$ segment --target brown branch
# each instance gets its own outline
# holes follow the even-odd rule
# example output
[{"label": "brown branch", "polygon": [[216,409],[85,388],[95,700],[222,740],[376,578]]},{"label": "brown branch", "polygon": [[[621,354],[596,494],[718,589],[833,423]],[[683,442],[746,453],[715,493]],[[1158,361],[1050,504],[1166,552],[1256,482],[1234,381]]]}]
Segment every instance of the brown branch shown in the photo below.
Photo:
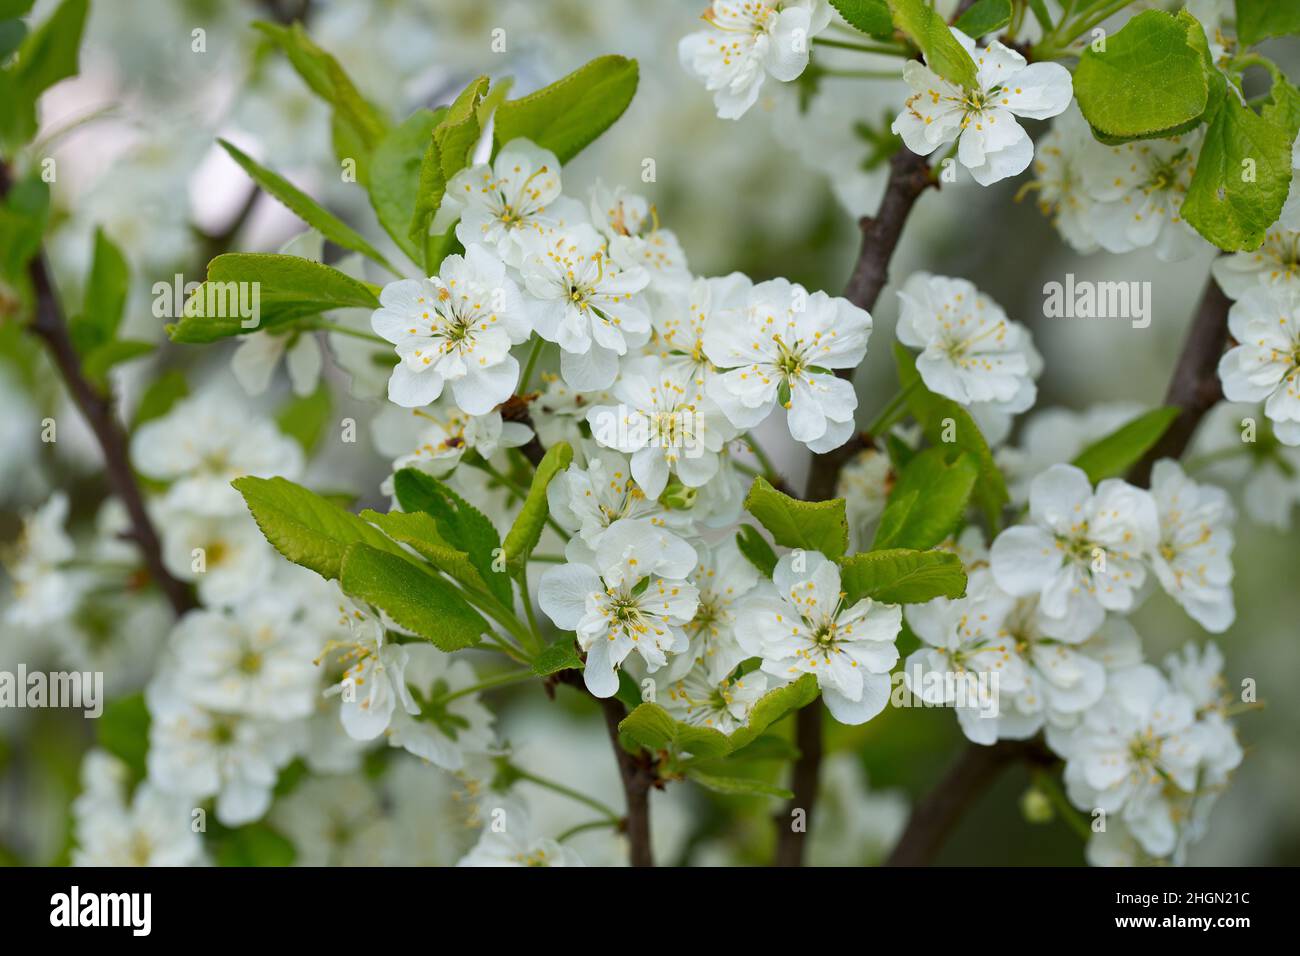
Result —
[{"label": "brown branch", "polygon": [[[1164,436],[1130,472],[1129,481],[1144,488],[1149,484],[1151,468],[1159,458],[1178,458],[1187,447],[1201,419],[1223,395],[1216,368],[1228,339],[1227,317],[1231,302],[1212,278],[1208,283],[1186,337],[1166,393],[1165,402],[1182,410]],[[1023,760],[1042,762],[1052,756],[1040,746],[1004,741],[990,748],[971,744],[935,789],[918,805],[889,861],[890,865],[919,865],[930,861],[958,820],[1007,765]]]},{"label": "brown branch", "polygon": [[[824,709],[819,699],[796,713],[796,745],[800,754],[794,765],[791,788],[793,795],[786,806],[784,816],[777,818],[778,838],[774,862],[776,866],[795,867],[802,865],[806,841],[813,825],[813,816],[818,790],[820,766],[823,752],[822,730]],[[793,825],[795,811],[802,811],[802,830],[796,831]]]},{"label": "brown branch", "polygon": [[651,788],[661,786],[653,756],[643,751],[639,754],[631,754],[621,745],[619,725],[627,715],[627,710],[617,698],[595,698],[586,688],[581,673],[576,670],[563,670],[551,676],[555,683],[565,683],[592,697],[601,708],[619,772],[625,798],[626,814],[621,823],[621,830],[629,839],[630,865],[638,867],[654,867],[650,829],[649,792]]},{"label": "brown branch", "polygon": [[1232,303],[1212,278],[1208,284],[1187,334],[1165,396],[1165,404],[1180,408],[1180,414],[1158,442],[1131,471],[1129,481],[1141,487],[1149,486],[1151,467],[1161,458],[1178,458],[1186,448],[1202,418],[1223,397],[1217,367],[1228,340],[1227,316]]},{"label": "brown branch", "polygon": [[1055,756],[1038,740],[1016,741],[1002,740],[990,746],[968,745],[935,788],[914,808],[904,833],[885,864],[891,866],[916,866],[929,864],[959,819],[980,797],[1007,766],[1022,761],[1050,765],[1056,762]]},{"label": "brown branch", "polygon": [[[931,186],[937,186],[925,158],[902,148],[890,160],[890,175],[876,216],[859,220],[862,242],[859,255],[845,288],[844,297],[859,307],[871,311],[888,281],[890,263],[906,222],[918,198]],[[800,755],[793,766],[793,795],[778,822],[777,866],[801,866],[816,803],[822,750],[822,705],[819,699],[801,710],[796,718],[796,733]],[[833,498],[841,469],[865,446],[866,439],[859,435],[832,451],[814,456],[805,488],[805,499],[817,501]],[[806,827],[801,833],[790,827],[795,811],[803,811]],[[835,374],[850,381],[855,369],[840,369]]]},{"label": "brown branch", "polygon": [[127,435],[115,415],[111,396],[92,385],[82,371],[80,357],[73,344],[42,251],[29,264],[29,273],[36,298],[36,310],[29,331],[44,341],[69,393],[93,432],[103,455],[106,475],[111,488],[126,509],[131,525],[130,536],[140,550],[146,569],[165,595],[178,617],[196,606],[191,589],[168,572],[162,561],[159,538],[145,507],[142,495],[129,461]]}]

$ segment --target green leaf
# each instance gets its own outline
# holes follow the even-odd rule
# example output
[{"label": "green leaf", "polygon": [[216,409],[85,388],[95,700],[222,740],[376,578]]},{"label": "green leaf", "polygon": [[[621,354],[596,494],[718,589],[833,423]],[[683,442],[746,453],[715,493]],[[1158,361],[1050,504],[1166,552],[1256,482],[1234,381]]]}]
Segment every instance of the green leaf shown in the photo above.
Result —
[{"label": "green leaf", "polygon": [[544,648],[532,664],[532,670],[541,677],[569,669],[583,669],[583,662],[577,652],[575,640],[567,635]]},{"label": "green leaf", "polygon": [[928,449],[913,458],[891,492],[889,502],[880,520],[873,545],[873,549],[900,548],[926,549],[941,543],[955,531],[964,517],[979,471],[974,455],[941,446]]},{"label": "green leaf", "polygon": [[[894,343],[894,350],[900,383],[908,391],[907,402],[910,412],[921,425],[928,440],[935,445],[950,444],[973,455],[978,466],[979,475],[972,497],[982,509],[991,530],[1000,527],[1001,513],[1009,499],[1003,476],[994,462],[992,454],[978,427],[967,411],[955,402],[926,390],[915,368],[915,357],[898,343]],[[952,443],[943,442],[949,435]]]},{"label": "green leaf", "polygon": [[396,274],[401,275],[364,237],[281,176],[263,167],[226,140],[218,139],[219,143],[262,189],[275,198],[319,232],[328,240],[344,248],[363,254]]},{"label": "green leaf", "polygon": [[971,57],[957,40],[942,17],[924,0],[887,0],[895,25],[907,35],[925,55],[927,65],[933,72],[955,84],[967,88],[977,87],[976,66]]},{"label": "green leaf", "polygon": [[290,841],[264,821],[228,830],[219,841],[216,856],[217,865],[223,867],[290,867],[296,859],[296,849]]},{"label": "green leaf", "polygon": [[756,477],[743,505],[772,535],[777,544],[785,547],[818,551],[833,559],[844,554],[849,543],[844,499],[837,499],[821,502],[808,502],[793,498],[778,491],[761,476]]},{"label": "green leaf", "polygon": [[979,0],[964,12],[953,26],[975,39],[1002,29],[1011,21],[1012,9],[1010,0]]},{"label": "green leaf", "polygon": [[[433,130],[422,157],[417,180],[416,198],[409,222],[408,235],[412,241],[419,242],[424,249],[426,273],[432,274],[441,260],[434,262],[434,250],[429,247],[429,231],[444,197],[447,184],[453,176],[469,163],[473,149],[481,133],[479,109],[488,90],[489,78],[480,76],[466,86],[451,105],[439,113],[439,121]],[[441,255],[446,256],[446,246],[440,246]]]},{"label": "green leaf", "polygon": [[394,476],[395,493],[405,512],[427,512],[435,523],[438,534],[447,545],[464,553],[479,575],[480,583],[505,606],[513,607],[513,596],[508,576],[495,568],[501,541],[495,527],[490,520],[444,483],[416,469],[401,469]]},{"label": "green leaf", "polygon": [[428,640],[441,650],[450,652],[477,644],[479,636],[489,630],[485,621],[450,584],[420,568],[404,557],[361,543],[354,543],[348,546],[342,557],[339,583],[345,593],[382,610],[399,626]]},{"label": "green leaf", "polygon": [[146,422],[163,416],[181,399],[190,394],[184,373],[178,370],[171,370],[151,382],[137,405],[132,423],[133,430]]},{"label": "green leaf", "polygon": [[1094,484],[1106,478],[1121,477],[1155,445],[1180,414],[1179,407],[1167,406],[1144,413],[1087,447],[1076,456],[1072,464],[1086,472],[1090,483]]},{"label": "green leaf", "polygon": [[1292,139],[1287,128],[1258,114],[1239,101],[1236,91],[1228,88],[1211,111],[1194,174],[1181,207],[1181,216],[1209,241],[1225,251],[1247,251],[1257,249],[1280,214],[1290,189]]},{"label": "green leaf", "polygon": [[1045,0],[1029,0],[1029,5],[1037,21],[1042,28],[1045,34],[1050,33],[1053,27],[1053,23],[1052,18],[1046,4]]},{"label": "green leaf", "polygon": [[0,75],[0,98],[6,106],[0,112],[0,144],[12,151],[32,138],[37,131],[36,103],[43,92],[60,81],[78,73],[78,53],[88,9],[88,0],[65,0],[44,23],[26,36],[16,52],[13,62]]},{"label": "green leaf", "polygon": [[638,67],[636,61],[620,56],[610,55],[597,58],[550,85],[519,99],[504,102],[497,109],[494,128],[494,140],[498,147],[521,137],[555,153],[560,163],[566,163],[616,121],[624,112],[634,96],[638,82]]},{"label": "green leaf", "polygon": [[727,736],[716,730],[689,725],[674,719],[658,704],[646,702],[639,705],[619,724],[619,730],[650,751],[666,750],[675,754],[686,753],[703,758],[722,756],[732,749]]},{"label": "green leaf", "polygon": [[233,481],[232,485],[241,493],[264,536],[288,560],[314,571],[328,579],[338,579],[344,554],[349,546],[358,542],[402,556],[401,549],[364,520],[306,488],[280,477],[268,479],[246,476]]},{"label": "green leaf", "polygon": [[1292,0],[1236,0],[1235,5],[1237,35],[1242,45],[1248,47],[1268,37],[1300,33],[1300,5]]},{"label": "green leaf", "polygon": [[79,351],[87,356],[96,348],[112,341],[118,330],[126,304],[129,281],[129,268],[123,255],[102,230],[96,229],[91,269],[86,282],[82,314],[71,321],[70,332]]},{"label": "green leaf", "polygon": [[738,728],[729,737],[731,752],[739,751],[753,743],[767,728],[788,714],[811,704],[819,696],[819,687],[816,676],[812,674],[804,674],[795,681],[766,693],[755,705],[745,726]]},{"label": "green leaf", "polygon": [[1074,73],[1074,88],[1081,110],[1093,128],[1113,140],[1154,137],[1169,134],[1197,120],[1208,108],[1210,89],[1207,64],[1202,49],[1205,42],[1202,28],[1192,17],[1176,17],[1159,10],[1147,10],[1132,18],[1123,28],[1107,38],[1104,52],[1086,48]]},{"label": "green leaf", "polygon": [[379,304],[375,288],[328,266],[291,255],[242,253],[220,255],[209,263],[206,281],[184,305],[180,321],[167,326],[168,335],[176,342],[206,344],[223,338],[281,326],[336,308],[377,309]]},{"label": "green leaf", "polygon": [[[333,107],[336,153],[340,160],[351,158],[358,161],[358,171],[368,166],[369,154],[383,138],[388,128],[388,121],[381,111],[363,97],[334,57],[315,44],[297,23],[287,27],[275,23],[257,22],[252,25],[267,36],[282,49],[295,69],[311,89]],[[362,155],[352,155],[355,150]]]},{"label": "green leaf", "polygon": [[330,419],[332,405],[330,389],[323,379],[312,394],[304,396],[295,396],[285,403],[277,413],[276,420],[280,431],[298,442],[305,452],[310,454],[319,442]]},{"label": "green leaf", "polygon": [[778,560],[777,556],[771,546],[752,525],[744,524],[739,527],[736,536],[736,543],[741,553],[766,577],[770,579]]},{"label": "green leaf", "polygon": [[841,560],[841,578],[847,607],[867,597],[885,604],[906,604],[923,603],[938,597],[956,598],[965,595],[966,575],[958,556],[948,551],[921,551],[902,549],[893,549],[858,553]]},{"label": "green leaf", "polygon": [[15,183],[0,207],[0,277],[13,284],[20,284],[27,281],[27,266],[39,250],[49,215],[49,187],[33,172]]},{"label": "green leaf", "polygon": [[[411,547],[436,568],[448,574],[467,587],[495,597],[509,608],[511,601],[509,585],[504,574],[492,572],[490,564],[481,572],[468,552],[451,544],[444,538],[437,522],[432,515],[423,511],[381,513],[366,509],[361,514],[362,518],[374,524],[392,539]],[[500,585],[504,581],[504,592]]]},{"label": "green leaf", "polygon": [[793,797],[792,791],[764,781],[747,777],[727,776],[705,772],[693,767],[686,770],[687,777],[710,790],[729,795],[756,796],[765,796],[786,799]]},{"label": "green leaf", "polygon": [[83,361],[83,372],[92,383],[102,388],[106,386],[108,373],[114,366],[152,353],[156,346],[151,342],[132,340],[111,340],[93,348]]},{"label": "green leaf", "polygon": [[424,244],[413,241],[410,234],[412,212],[416,209],[423,155],[440,115],[422,108],[393,128],[379,143],[373,152],[367,186],[371,204],[381,225],[394,241],[413,262],[424,265]]},{"label": "green leaf", "polygon": [[830,0],[832,6],[848,24],[858,30],[875,38],[884,40],[892,38],[894,31],[893,22],[888,4],[883,0]]},{"label": "green leaf", "polygon": [[567,442],[558,442],[549,448],[537,468],[522,507],[505,539],[504,547],[508,565],[516,575],[522,572],[529,557],[538,543],[549,512],[547,497],[547,488],[554,477],[567,468],[572,460],[572,449]]},{"label": "green leaf", "polygon": [[14,19],[0,19],[0,65],[4,62],[10,55],[20,47],[27,34],[26,24],[22,20]]},{"label": "green leaf", "polygon": [[96,725],[96,733],[99,746],[124,762],[130,770],[134,780],[143,780],[147,775],[147,757],[151,718],[142,693],[135,693],[106,703]]}]

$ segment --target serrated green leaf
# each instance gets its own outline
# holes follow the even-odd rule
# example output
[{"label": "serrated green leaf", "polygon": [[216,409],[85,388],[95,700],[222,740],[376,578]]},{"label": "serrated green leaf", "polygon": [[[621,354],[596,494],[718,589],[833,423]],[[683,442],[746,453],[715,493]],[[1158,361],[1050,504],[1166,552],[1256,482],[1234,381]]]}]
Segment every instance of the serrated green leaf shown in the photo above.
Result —
[{"label": "serrated green leaf", "polygon": [[1203,115],[1210,100],[1209,69],[1201,48],[1205,44],[1202,28],[1192,17],[1180,18],[1158,10],[1147,10],[1132,18],[1123,28],[1107,38],[1104,51],[1085,48],[1074,75],[1074,90],[1083,114],[1093,128],[1109,137],[1137,138],[1167,135]]},{"label": "serrated green leaf", "polygon": [[887,0],[895,25],[912,40],[925,56],[927,66],[935,73],[953,83],[966,88],[977,87],[976,68],[974,61],[957,40],[942,17],[924,0]]},{"label": "serrated green leaf", "polygon": [[573,455],[571,446],[565,442],[558,442],[550,447],[537,467],[526,498],[521,509],[504,541],[504,546],[508,564],[514,574],[522,573],[529,557],[538,544],[549,513],[547,489],[553,478],[569,466]]},{"label": "serrated green leaf", "polygon": [[134,780],[143,780],[147,774],[147,757],[151,718],[142,693],[135,693],[106,703],[96,725],[96,735],[99,746],[121,760],[129,769]]},{"label": "serrated green leaf", "polygon": [[487,576],[476,567],[468,552],[447,542],[437,522],[432,515],[423,511],[381,513],[366,509],[360,516],[378,527],[390,538],[411,547],[434,566],[468,587],[504,600],[508,604],[511,598],[507,581],[504,594],[491,583],[496,579],[504,579],[506,575],[489,571]]},{"label": "serrated green leaf", "polygon": [[70,322],[70,333],[79,351],[85,357],[104,344],[112,341],[118,330],[125,307],[129,282],[129,268],[123,255],[101,228],[95,231],[91,270],[86,282],[82,313]]},{"label": "serrated green leaf", "polygon": [[1106,478],[1121,477],[1153,447],[1177,418],[1180,411],[1176,406],[1156,408],[1137,417],[1087,447],[1076,456],[1072,463],[1084,471],[1093,485]]},{"label": "serrated green leaf", "polygon": [[184,374],[178,370],[171,370],[154,380],[145,391],[136,408],[132,423],[133,430],[146,422],[163,416],[181,399],[189,394],[188,384]]},{"label": "serrated green leaf", "polygon": [[88,0],[64,0],[44,23],[26,35],[10,63],[0,75],[0,100],[5,106],[0,112],[0,145],[9,153],[30,140],[37,131],[36,102],[45,90],[78,72],[78,55],[88,9]]},{"label": "serrated green leaf", "polygon": [[[291,255],[242,253],[220,255],[209,263],[207,279],[185,304],[179,321],[167,326],[168,335],[176,342],[204,344],[224,338],[282,326],[332,309],[347,308],[377,309],[379,304],[375,288],[328,266]],[[241,311],[251,311],[254,290],[257,296],[258,314],[256,323],[245,327]]]},{"label": "serrated green leaf", "polygon": [[841,560],[841,580],[847,607],[867,597],[884,604],[902,604],[923,603],[938,597],[956,598],[965,594],[966,575],[958,555],[945,551],[921,551],[905,549],[892,549],[858,553]]},{"label": "serrated green leaf", "polygon": [[899,548],[926,549],[939,544],[955,531],[962,520],[979,474],[978,463],[971,453],[938,446],[916,455],[904,471],[890,494],[888,503],[877,528],[873,549]]},{"label": "serrated green leaf", "polygon": [[216,862],[220,867],[290,867],[296,859],[296,850],[291,842],[268,824],[258,822],[227,831],[217,843]]},{"label": "serrated green leaf", "polygon": [[288,560],[314,571],[328,579],[338,579],[344,553],[351,544],[360,542],[399,556],[404,555],[399,547],[365,521],[312,491],[281,477],[267,479],[248,476],[233,480],[232,485],[241,493],[264,536]]},{"label": "serrated green leaf", "polygon": [[[444,197],[448,181],[469,163],[472,151],[481,133],[478,110],[488,89],[488,78],[480,76],[465,87],[449,107],[439,112],[439,121],[426,145],[418,175],[416,200],[409,223],[408,236],[425,249],[426,272],[432,275],[439,263],[432,262],[434,255],[430,245],[429,231]],[[444,257],[449,240],[444,239],[439,245]]]},{"label": "serrated green leaf", "polygon": [[396,274],[401,275],[364,237],[281,176],[262,166],[224,139],[218,139],[218,144],[243,168],[259,187],[279,201],[334,244],[366,256]]},{"label": "serrated green leaf", "polygon": [[752,525],[744,524],[739,527],[736,536],[736,542],[739,549],[746,559],[766,577],[770,579],[778,560],[777,556],[771,546]]},{"label": "serrated green leaf", "polygon": [[658,704],[646,702],[639,705],[619,724],[620,731],[651,751],[667,750],[676,754],[687,753],[700,758],[716,757],[728,753],[732,749],[727,736],[714,729],[692,726],[676,720]]},{"label": "serrated green leaf", "polygon": [[416,469],[401,469],[394,477],[394,491],[404,510],[425,512],[434,520],[439,535],[448,545],[464,553],[477,572],[482,583],[506,607],[513,606],[513,595],[507,574],[496,569],[501,540],[491,521],[444,483]]},{"label": "serrated green leaf", "polygon": [[743,505],[772,535],[777,544],[790,548],[818,551],[833,559],[845,554],[848,544],[847,524],[844,499],[838,499],[822,502],[808,502],[793,498],[778,491],[762,477],[756,477]]},{"label": "serrated green leaf", "polygon": [[758,700],[751,712],[745,725],[734,731],[728,738],[731,752],[737,752],[750,745],[773,724],[788,714],[811,704],[820,693],[816,675],[804,674],[791,683],[770,691]]},{"label": "serrated green leaf", "polygon": [[[914,356],[899,343],[894,343],[895,359],[901,386],[907,390],[908,409],[921,426],[931,444],[940,446],[950,444],[973,455],[980,471],[972,496],[983,511],[990,528],[995,529],[1000,526],[1002,510],[1009,500],[1004,478],[994,461],[991,450],[970,414],[958,404],[925,388],[916,370]],[[945,436],[951,434],[952,443],[944,442]]]},{"label": "serrated green leaf", "polygon": [[380,223],[393,240],[414,263],[424,265],[424,245],[412,240],[410,226],[413,212],[417,206],[422,162],[427,145],[439,120],[439,114],[422,108],[393,128],[377,145],[371,157],[371,169],[367,184],[370,201]]},{"label": "serrated green leaf", "polygon": [[[298,23],[287,26],[257,21],[254,26],[280,47],[309,88],[333,107],[333,125],[336,153],[338,160],[354,159],[357,163],[359,173],[368,168],[371,152],[385,136],[389,123],[383,112],[363,97],[334,57],[313,42]],[[359,180],[366,183],[367,176],[359,175]]]},{"label": "serrated green leaf", "polygon": [[883,0],[830,0],[831,5],[849,25],[862,32],[878,39],[890,39],[894,32],[893,20],[887,3]]},{"label": "serrated green leaf", "polygon": [[1237,35],[1242,45],[1248,47],[1265,38],[1300,33],[1300,4],[1290,0],[1235,0],[1236,26]]},{"label": "serrated green leaf", "polygon": [[309,454],[314,450],[329,423],[332,407],[331,393],[328,386],[323,379],[312,394],[304,396],[294,396],[281,407],[276,416],[277,425],[282,433],[292,438]]},{"label": "serrated green leaf", "polygon": [[793,796],[793,792],[785,788],[760,780],[748,777],[728,776],[706,772],[695,768],[690,768],[685,771],[688,778],[713,791],[729,795],[764,796],[788,799]]},{"label": "serrated green leaf", "polygon": [[505,101],[497,108],[494,129],[494,141],[498,147],[516,138],[525,138],[554,153],[561,163],[566,163],[616,121],[624,112],[634,96],[638,81],[637,61],[620,56],[610,55],[597,58],[550,85],[519,99]]},{"label": "serrated green leaf", "polygon": [[106,386],[108,373],[116,365],[142,357],[153,352],[157,346],[150,342],[134,340],[111,340],[103,343],[92,349],[85,357],[82,368],[85,375],[92,383],[102,388]]},{"label": "serrated green leaf", "polygon": [[1012,14],[1011,0],[979,0],[964,12],[953,26],[975,39],[1002,29],[1010,22]]},{"label": "serrated green leaf", "polygon": [[542,650],[532,665],[532,670],[541,677],[569,669],[583,669],[583,660],[578,654],[576,645],[572,637],[566,635]]},{"label": "serrated green leaf", "polygon": [[1286,128],[1256,113],[1239,101],[1235,90],[1228,89],[1209,113],[1208,125],[1192,178],[1180,211],[1183,218],[1204,237],[1224,251],[1251,251],[1262,245],[1269,228],[1277,221],[1289,192],[1292,171],[1291,160],[1292,139]]},{"label": "serrated green leaf", "polygon": [[441,650],[448,652],[476,645],[480,635],[489,632],[488,624],[449,583],[426,572],[405,558],[363,543],[353,543],[348,546],[341,560],[339,582],[345,593],[382,610],[399,626],[428,640]]}]

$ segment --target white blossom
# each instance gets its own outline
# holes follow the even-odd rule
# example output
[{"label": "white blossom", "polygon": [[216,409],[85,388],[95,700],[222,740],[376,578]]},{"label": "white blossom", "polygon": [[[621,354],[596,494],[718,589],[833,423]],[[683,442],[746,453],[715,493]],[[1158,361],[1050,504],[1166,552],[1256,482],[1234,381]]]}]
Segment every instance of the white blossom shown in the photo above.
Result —
[{"label": "white blossom", "polygon": [[519,377],[519,366],[509,349],[528,338],[530,331],[520,290],[506,274],[505,264],[479,244],[468,245],[464,256],[450,254],[442,262],[438,276],[420,280],[403,279],[386,285],[380,294],[381,306],[371,320],[375,332],[395,345],[399,360],[389,380],[388,397],[399,406],[417,408],[429,405],[449,386],[458,406],[469,415],[485,415],[511,395]]},{"label": "white blossom", "polygon": [[756,102],[766,75],[784,83],[796,79],[808,66],[812,37],[826,27],[830,18],[830,10],[823,0],[712,0],[702,17],[710,28],[686,36],[679,42],[678,53],[684,69],[711,90],[719,118],[738,119]]},{"label": "white blossom", "polygon": [[594,696],[612,697],[619,684],[616,670],[635,651],[651,673],[667,664],[670,654],[685,653],[690,643],[683,627],[691,621],[698,607],[698,590],[685,579],[698,562],[694,548],[643,519],[623,519],[607,530],[597,549],[594,565],[570,563],[549,569],[540,580],[538,599],[543,610],[560,629],[575,631],[580,646],[587,654],[583,681]]},{"label": "white blossom", "polygon": [[828,710],[839,721],[846,724],[862,724],[878,714],[888,702],[890,693],[889,673],[899,656],[894,642],[902,625],[902,608],[865,598],[846,607],[838,567],[818,552],[783,555],[773,572],[772,587],[744,602],[735,634],[746,653],[762,658],[762,670],[783,682],[793,680],[806,673],[815,674]]},{"label": "white blossom", "polygon": [[561,374],[574,390],[594,391],[608,388],[618,376],[618,358],[648,342],[651,329],[650,319],[640,295],[650,281],[649,273],[639,266],[622,268],[611,258],[601,236],[588,224],[565,231],[553,231],[537,237],[529,243],[521,268],[533,326],[542,338],[559,344],[561,351]]},{"label": "white blossom", "polygon": [[753,285],[743,306],[716,312],[704,335],[704,352],[717,368],[727,370],[709,383],[709,393],[735,427],[748,430],[769,416],[778,402],[786,409],[790,435],[819,454],[844,444],[853,432],[857,396],[849,380],[835,376],[833,369],[853,369],[864,359],[872,326],[871,315],[844,299],[818,291],[810,294],[802,287],[781,278]]},{"label": "white blossom", "polygon": [[1163,459],[1155,463],[1151,477],[1151,493],[1156,505],[1159,524],[1159,539],[1150,555],[1152,568],[1161,585],[1195,620],[1214,633],[1224,632],[1236,618],[1231,584],[1233,573],[1231,556],[1234,540],[1232,525],[1235,515],[1228,496],[1222,489],[1192,481],[1175,460]]},{"label": "white blossom", "polygon": [[1047,119],[1062,113],[1072,100],[1071,74],[1061,65],[1047,62],[1028,63],[1022,55],[994,39],[984,48],[977,48],[974,40],[953,27],[952,34],[976,63],[976,88],[965,89],[945,79],[917,61],[909,60],[903,66],[903,78],[913,92],[892,127],[911,151],[926,157],[945,144],[958,141],[957,159],[980,185],[986,186],[1024,171],[1033,160],[1034,145],[1016,118]]},{"label": "white blossom", "polygon": [[1271,421],[1277,438],[1287,445],[1300,445],[1300,288],[1292,286],[1260,286],[1247,290],[1229,310],[1228,325],[1233,337],[1239,344],[1225,353],[1217,368],[1228,401],[1264,402],[1265,413]]},{"label": "white blossom", "polygon": [[1156,507],[1149,493],[1115,478],[1102,481],[1094,492],[1084,472],[1071,465],[1055,465],[1043,472],[1030,486],[1030,523],[1005,529],[991,545],[991,568],[1000,588],[1014,596],[1039,595],[1044,627],[1048,634],[1067,640],[1079,640],[1098,630],[1106,611],[1130,611],[1147,572],[1142,558],[1158,541]]}]

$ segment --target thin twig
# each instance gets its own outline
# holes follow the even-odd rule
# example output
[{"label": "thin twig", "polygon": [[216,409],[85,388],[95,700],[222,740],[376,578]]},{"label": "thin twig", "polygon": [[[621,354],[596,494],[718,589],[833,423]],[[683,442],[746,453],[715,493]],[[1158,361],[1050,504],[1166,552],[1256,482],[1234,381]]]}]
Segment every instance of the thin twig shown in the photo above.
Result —
[{"label": "thin twig", "polygon": [[[902,148],[890,160],[890,175],[876,216],[859,220],[862,239],[859,255],[844,291],[845,298],[867,311],[873,309],[889,277],[889,266],[907,219],[918,198],[935,183],[925,158]],[[822,705],[819,699],[801,710],[796,718],[796,734],[800,755],[793,766],[792,796],[778,822],[777,866],[801,866],[816,803],[822,751]],[[815,501],[833,498],[840,471],[865,444],[860,434],[833,451],[813,456],[804,498]],[[805,828],[796,832],[791,825],[796,811],[802,812]],[[855,369],[840,369],[835,374],[850,381]]]},{"label": "thin twig", "polygon": [[29,330],[44,341],[70,395],[94,433],[103,455],[106,475],[112,490],[125,507],[131,524],[131,538],[139,548],[146,568],[165,595],[176,615],[180,616],[197,605],[189,587],[171,575],[163,564],[159,538],[145,507],[142,495],[129,461],[127,437],[114,412],[111,396],[92,385],[83,374],[80,358],[71,340],[42,251],[30,263],[29,272],[36,298],[36,311]]},{"label": "thin twig", "polygon": [[1149,486],[1151,467],[1161,458],[1179,458],[1188,445],[1201,419],[1223,396],[1217,368],[1228,339],[1227,315],[1232,303],[1212,278],[1208,284],[1187,334],[1165,396],[1165,405],[1179,407],[1180,413],[1161,439],[1131,471],[1129,481],[1141,487]]},{"label": "thin twig", "polygon": [[914,809],[904,832],[887,861],[888,866],[915,866],[929,864],[955,825],[1008,765],[1025,760],[1050,766],[1057,759],[1038,741],[1003,741],[989,746],[969,744],[940,782]]},{"label": "thin twig", "polygon": [[[1166,403],[1181,408],[1180,415],[1159,442],[1130,472],[1129,481],[1144,488],[1149,484],[1151,466],[1162,457],[1178,458],[1184,452],[1204,414],[1223,396],[1216,369],[1228,339],[1227,316],[1231,302],[1212,278],[1207,286],[1174,369],[1166,395]],[[1036,745],[1032,748],[1006,740],[992,747],[969,746],[948,774],[916,808],[889,862],[894,865],[914,865],[929,862],[953,826],[1006,766],[1023,759],[1042,760],[1043,753]]]}]

